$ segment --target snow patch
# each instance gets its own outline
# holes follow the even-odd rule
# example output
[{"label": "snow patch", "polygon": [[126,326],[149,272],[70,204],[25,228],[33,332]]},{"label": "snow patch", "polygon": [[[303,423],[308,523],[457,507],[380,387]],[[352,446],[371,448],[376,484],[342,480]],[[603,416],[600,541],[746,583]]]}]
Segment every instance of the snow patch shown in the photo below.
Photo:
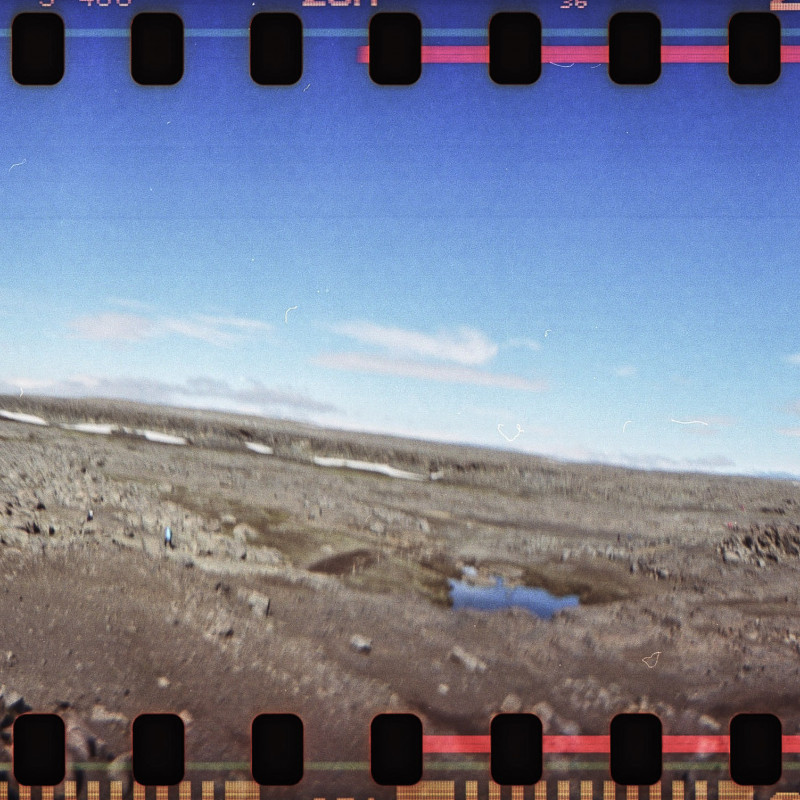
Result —
[{"label": "snow patch", "polygon": [[273,455],[273,448],[266,445],[254,442],[248,442],[244,444],[248,449],[256,453],[264,455]]},{"label": "snow patch", "polygon": [[79,423],[75,424],[65,424],[61,425],[62,428],[79,432],[101,435],[108,435],[119,430],[117,425],[105,423]]},{"label": "snow patch", "polygon": [[49,426],[48,422],[42,418],[37,416],[16,412],[9,411],[0,409],[0,417],[11,421],[42,426]]},{"label": "snow patch", "polygon": [[312,459],[315,465],[326,467],[348,468],[362,471],[373,472],[385,475],[389,477],[418,481],[425,480],[424,476],[416,473],[400,470],[385,464],[349,459],[316,456]]},{"label": "snow patch", "polygon": [[134,433],[145,438],[148,441],[159,443],[177,445],[187,445],[187,440],[183,437],[157,432],[145,429],[135,429]]}]

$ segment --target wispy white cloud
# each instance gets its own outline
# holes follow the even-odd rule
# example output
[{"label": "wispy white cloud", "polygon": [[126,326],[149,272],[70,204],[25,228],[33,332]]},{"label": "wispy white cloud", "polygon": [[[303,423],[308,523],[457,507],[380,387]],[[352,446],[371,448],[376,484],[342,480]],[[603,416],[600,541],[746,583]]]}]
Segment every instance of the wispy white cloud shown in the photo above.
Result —
[{"label": "wispy white cloud", "polygon": [[542,392],[547,390],[547,383],[541,380],[535,381],[513,375],[481,371],[473,368],[443,364],[436,364],[349,352],[341,353],[324,353],[313,359],[313,364],[334,369],[436,381],[532,392]]},{"label": "wispy white cloud", "polygon": [[397,355],[426,358],[466,365],[480,365],[486,363],[496,356],[499,349],[482,331],[467,327],[460,327],[455,332],[441,331],[435,334],[430,334],[396,327],[384,326],[369,322],[359,320],[336,324],[333,328],[334,332],[359,342],[388,350]]},{"label": "wispy white cloud", "polygon": [[794,365],[800,365],[800,353],[796,353],[794,354],[787,355],[783,358],[786,362]]},{"label": "wispy white cloud", "polygon": [[95,315],[85,315],[70,321],[69,326],[75,335],[79,338],[97,341],[111,341],[132,342],[144,340],[153,334],[153,321],[139,315],[108,312]]},{"label": "wispy white cloud", "polygon": [[541,343],[538,340],[522,337],[520,338],[511,338],[503,344],[503,347],[514,348],[524,348],[533,351],[540,351],[542,347]]},{"label": "wispy white cloud", "polygon": [[791,427],[787,428],[783,428],[777,430],[782,435],[789,437],[800,437],[800,427]]},{"label": "wispy white cloud", "polygon": [[614,375],[621,378],[627,378],[634,377],[637,373],[637,369],[634,365],[628,364],[618,366],[614,370]]},{"label": "wispy white cloud", "polygon": [[262,321],[249,318],[225,316],[221,317],[217,316],[203,315],[198,314],[191,317],[201,323],[216,326],[224,326],[237,329],[244,330],[264,331],[273,329],[271,325]]},{"label": "wispy white cloud", "polygon": [[148,312],[155,312],[157,309],[151,304],[133,299],[114,297],[110,297],[105,301],[112,305],[129,311]]},{"label": "wispy white cloud", "polygon": [[333,406],[292,390],[272,388],[260,381],[251,379],[236,387],[223,380],[206,376],[197,376],[181,382],[169,382],[146,378],[126,377],[112,378],[83,375],[76,375],[65,379],[48,381],[19,377],[0,380],[0,393],[18,394],[20,388],[42,395],[65,397],[89,397],[132,400],[150,403],[228,410],[246,414],[267,415],[285,409],[324,413],[336,410]]},{"label": "wispy white cloud", "polygon": [[68,324],[75,337],[92,341],[135,342],[172,335],[177,335],[219,346],[230,345],[245,336],[272,330],[272,326],[259,320],[235,317],[220,317],[204,315],[193,315],[186,317],[165,316],[151,317],[140,314],[107,312],[88,314],[71,320]]}]

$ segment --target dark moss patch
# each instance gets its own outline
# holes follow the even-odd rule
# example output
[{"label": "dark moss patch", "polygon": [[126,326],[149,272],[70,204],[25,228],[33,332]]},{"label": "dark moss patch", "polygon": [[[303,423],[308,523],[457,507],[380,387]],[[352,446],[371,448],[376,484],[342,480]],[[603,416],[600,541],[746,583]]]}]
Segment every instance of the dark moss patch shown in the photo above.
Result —
[{"label": "dark moss patch", "polygon": [[620,573],[599,570],[584,564],[562,564],[544,563],[535,565],[528,565],[523,571],[522,582],[525,586],[544,589],[557,597],[577,595],[581,604],[588,605],[613,602],[626,599],[631,596],[631,592],[622,582]]},{"label": "dark moss patch", "polygon": [[308,571],[341,576],[363,571],[374,565],[377,560],[377,555],[365,548],[353,551],[331,555],[312,564],[308,567]]}]

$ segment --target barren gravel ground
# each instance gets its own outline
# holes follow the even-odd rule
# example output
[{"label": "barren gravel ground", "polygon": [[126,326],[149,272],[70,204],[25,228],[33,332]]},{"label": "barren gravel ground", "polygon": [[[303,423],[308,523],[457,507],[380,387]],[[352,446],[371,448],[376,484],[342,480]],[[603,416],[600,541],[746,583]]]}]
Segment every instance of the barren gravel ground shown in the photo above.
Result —
[{"label": "barren gravel ground", "polygon": [[[0,419],[0,679],[40,711],[68,701],[117,755],[129,750],[129,721],[144,710],[187,711],[186,761],[248,762],[250,721],[260,711],[294,711],[304,719],[307,762],[367,761],[369,720],[383,710],[413,710],[422,717],[426,733],[487,733],[491,716],[502,709],[539,712],[547,732],[606,733],[611,716],[626,709],[657,712],[667,734],[726,732],[730,716],[741,711],[773,711],[782,717],[784,734],[800,733],[798,582],[800,571],[800,489],[795,482],[652,472],[560,463],[516,454],[322,430],[293,423],[109,402],[4,397],[0,408],[44,416],[48,428]],[[522,610],[455,612],[447,606],[447,580],[474,565],[479,584],[502,575],[508,585],[542,586],[557,594],[578,593],[583,603],[545,622]],[[363,785],[373,797],[388,796],[359,773],[309,772],[294,796],[353,794]],[[61,429],[56,423],[102,422],[184,436],[187,446],[164,445],[120,433],[104,436]],[[313,465],[313,456],[343,457],[383,463],[424,476],[419,482]],[[164,550],[162,532],[168,523],[175,533],[175,550]],[[368,654],[351,646],[354,635],[372,641]],[[271,446],[274,456],[249,451],[247,441]],[[247,769],[216,771],[216,778],[247,777]],[[641,659],[661,653],[652,669]]]}]

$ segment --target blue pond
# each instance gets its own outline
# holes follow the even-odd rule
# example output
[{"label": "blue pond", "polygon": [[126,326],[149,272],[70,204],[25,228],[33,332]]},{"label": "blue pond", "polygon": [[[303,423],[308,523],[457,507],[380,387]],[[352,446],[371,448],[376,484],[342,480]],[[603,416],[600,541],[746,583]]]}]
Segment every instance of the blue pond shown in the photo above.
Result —
[{"label": "blue pond", "polygon": [[467,608],[490,611],[498,610],[514,606],[525,609],[542,619],[550,619],[558,610],[579,605],[579,598],[575,595],[556,597],[545,590],[522,587],[509,588],[505,586],[502,578],[498,577],[494,586],[486,587],[471,585],[462,581],[449,580],[450,594],[453,610]]}]

